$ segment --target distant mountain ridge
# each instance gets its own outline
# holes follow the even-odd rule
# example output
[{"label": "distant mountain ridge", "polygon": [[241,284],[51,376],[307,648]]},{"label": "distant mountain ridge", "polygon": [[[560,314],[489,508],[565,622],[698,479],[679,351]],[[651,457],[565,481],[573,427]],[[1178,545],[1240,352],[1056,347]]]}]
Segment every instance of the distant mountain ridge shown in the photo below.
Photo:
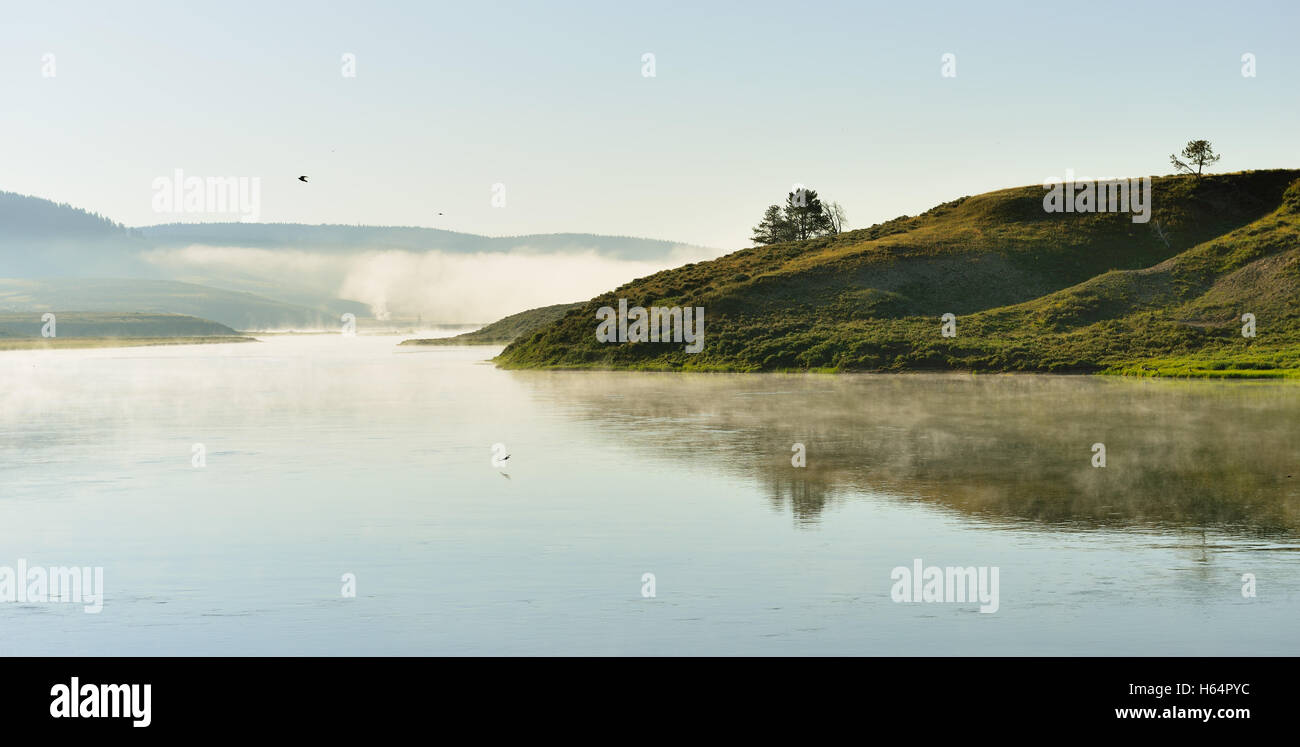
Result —
[{"label": "distant mountain ridge", "polygon": [[481,252],[505,252],[522,248],[537,251],[553,252],[598,249],[602,255],[624,259],[651,259],[665,256],[679,248],[702,248],[670,241],[632,237],[571,233],[545,234],[493,237],[422,227],[384,226],[358,226],[337,224],[257,223],[174,223],[140,227],[132,229],[152,245],[204,244],[222,246],[354,251],[359,247],[374,250],[424,251],[433,250],[462,253]]},{"label": "distant mountain ridge", "polygon": [[546,252],[594,249],[606,256],[624,259],[650,259],[666,257],[679,248],[700,249],[708,248],[667,240],[579,233],[534,234],[494,237],[426,227],[329,224],[218,222],[170,223],[130,227],[68,204],[0,190],[0,247],[18,241],[52,243],[91,239],[122,242],[123,246],[135,250],[202,244],[221,246],[353,251],[366,250],[442,251],[459,253],[480,252],[504,252],[522,248]]},{"label": "distant mountain ridge", "polygon": [[[155,311],[201,315],[241,329],[298,329],[337,326],[342,313],[385,319],[426,320],[431,323],[475,321],[590,293],[598,286],[585,279],[575,294],[573,279],[592,266],[615,278],[623,267],[670,266],[681,261],[683,249],[691,256],[713,255],[714,251],[665,240],[572,233],[493,237],[422,227],[243,223],[172,223],[132,228],[67,204],[9,192],[0,192],[0,294],[9,294],[9,309],[20,310],[73,307],[89,311]],[[518,281],[502,276],[512,266],[526,284],[555,255],[580,272],[564,274],[570,288],[533,284],[521,295]],[[45,285],[17,287],[14,282],[41,280]],[[534,261],[503,263],[500,254]],[[586,263],[590,255],[603,263]]]}]

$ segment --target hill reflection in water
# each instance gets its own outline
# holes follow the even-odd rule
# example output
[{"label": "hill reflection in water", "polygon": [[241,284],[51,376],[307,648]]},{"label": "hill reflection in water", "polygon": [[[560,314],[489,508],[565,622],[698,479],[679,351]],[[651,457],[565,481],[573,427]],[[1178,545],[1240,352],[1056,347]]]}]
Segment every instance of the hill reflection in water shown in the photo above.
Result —
[{"label": "hill reflection in water", "polygon": [[[1293,449],[1300,416],[1300,387],[1285,383],[1140,380],[1069,376],[875,375],[760,375],[534,372],[511,373],[537,397],[553,401],[572,417],[609,433],[664,465],[724,471],[761,483],[776,508],[789,507],[798,522],[819,522],[834,504],[866,492],[935,504],[976,520],[1081,529],[1133,527],[1219,530],[1249,535],[1294,535],[1300,528],[1300,460]],[[1092,467],[1093,443],[1106,445],[1107,467]],[[806,446],[807,467],[791,466],[794,443]]]}]

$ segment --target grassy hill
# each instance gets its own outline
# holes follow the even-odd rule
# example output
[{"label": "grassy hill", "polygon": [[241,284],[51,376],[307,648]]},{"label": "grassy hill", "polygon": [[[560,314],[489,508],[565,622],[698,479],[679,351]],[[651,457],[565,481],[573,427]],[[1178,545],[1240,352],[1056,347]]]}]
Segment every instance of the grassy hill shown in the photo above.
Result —
[{"label": "grassy hill", "polygon": [[[111,313],[57,311],[55,321],[56,339],[89,338],[109,338],[238,337],[234,329],[205,319],[175,314]],[[43,322],[41,313],[0,313],[0,336],[7,339],[18,338],[50,339],[42,337]]]},{"label": "grassy hill", "polygon": [[245,292],[224,290],[195,284],[152,279],[92,278],[66,278],[22,279],[0,278],[0,312],[36,313],[36,319],[44,311],[73,308],[90,312],[146,312],[180,314],[209,319],[236,329],[247,330],[283,329],[337,329],[341,312],[351,312],[361,317],[370,315],[365,305],[337,300],[335,310],[330,312],[283,302]]},{"label": "grassy hill", "polygon": [[[1269,170],[1194,178],[1183,176],[1153,178],[1153,215],[1149,224],[1133,223],[1129,213],[1046,213],[1041,186],[1014,188],[955,200],[924,213],[827,238],[746,249],[715,260],[657,273],[598,297],[549,326],[509,345],[497,360],[504,367],[575,367],[753,371],[803,369],[882,371],[941,370],[1075,372],[1232,376],[1299,374],[1300,359],[1300,170]],[[599,343],[595,337],[595,310],[621,298],[631,306],[695,306],[705,308],[705,344],[700,354],[685,354],[680,343]],[[1256,315],[1259,336],[1245,339],[1240,333],[1242,313]],[[941,336],[941,315],[957,315],[957,337]]]},{"label": "grassy hill", "polygon": [[554,305],[532,309],[511,315],[473,331],[446,338],[415,339],[402,341],[401,345],[482,345],[505,344],[555,321],[571,310],[583,307],[583,303],[555,304]]}]

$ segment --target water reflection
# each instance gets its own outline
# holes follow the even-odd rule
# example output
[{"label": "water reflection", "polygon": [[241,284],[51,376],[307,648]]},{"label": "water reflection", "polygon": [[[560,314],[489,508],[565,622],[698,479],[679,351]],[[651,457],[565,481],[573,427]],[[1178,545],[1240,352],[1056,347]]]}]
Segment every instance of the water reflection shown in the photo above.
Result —
[{"label": "water reflection", "polygon": [[[518,384],[566,415],[617,438],[669,468],[725,470],[761,485],[775,508],[792,511],[797,523],[816,522],[837,502],[866,493],[927,502],[979,520],[1073,529],[1140,527],[1219,530],[1239,535],[1295,535],[1300,528],[1300,461],[1294,452],[1300,413],[1300,386],[1284,383],[1121,380],[1092,377],[928,375],[887,376],[711,375],[620,373],[511,372]],[[791,466],[792,444],[807,446],[807,468]],[[1106,445],[1107,467],[1092,467],[1093,443]]]}]

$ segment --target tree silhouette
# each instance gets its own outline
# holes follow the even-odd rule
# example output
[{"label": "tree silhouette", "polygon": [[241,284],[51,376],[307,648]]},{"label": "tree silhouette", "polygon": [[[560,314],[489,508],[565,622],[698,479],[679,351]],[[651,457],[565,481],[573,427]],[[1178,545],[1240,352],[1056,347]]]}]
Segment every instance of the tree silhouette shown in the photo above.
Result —
[{"label": "tree silhouette", "polygon": [[837,203],[823,204],[816,191],[800,187],[788,194],[784,206],[772,204],[766,209],[762,220],[753,230],[751,241],[756,244],[769,244],[806,239],[824,235],[839,233],[843,226],[844,210]]},{"label": "tree silhouette", "polygon": [[773,204],[767,208],[760,224],[753,229],[752,242],[756,244],[771,244],[792,240],[793,234],[791,225],[785,218],[779,205]]},{"label": "tree silhouette", "polygon": [[1220,156],[1213,151],[1211,143],[1206,140],[1194,140],[1188,142],[1181,154],[1184,160],[1180,160],[1177,155],[1170,155],[1171,161],[1177,170],[1193,174],[1199,179],[1202,175],[1202,171],[1205,166],[1211,165],[1219,160]]}]

